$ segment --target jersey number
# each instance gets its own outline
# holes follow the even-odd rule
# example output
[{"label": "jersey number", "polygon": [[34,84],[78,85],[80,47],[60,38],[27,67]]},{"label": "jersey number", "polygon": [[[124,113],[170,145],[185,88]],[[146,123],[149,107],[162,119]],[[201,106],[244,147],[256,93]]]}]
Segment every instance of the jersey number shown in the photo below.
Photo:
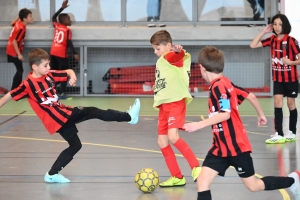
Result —
[{"label": "jersey number", "polygon": [[54,40],[54,42],[59,43],[61,43],[64,39],[64,33],[65,32],[61,31],[56,30]]}]

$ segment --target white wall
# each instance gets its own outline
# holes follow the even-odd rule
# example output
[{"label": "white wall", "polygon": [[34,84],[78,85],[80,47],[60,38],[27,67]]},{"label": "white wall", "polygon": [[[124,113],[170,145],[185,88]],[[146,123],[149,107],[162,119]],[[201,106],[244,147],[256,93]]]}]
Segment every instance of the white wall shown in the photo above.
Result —
[{"label": "white wall", "polygon": [[281,0],[281,13],[286,15],[288,18],[291,24],[292,28],[290,35],[295,38],[299,41],[300,39],[300,17],[299,13],[300,7],[300,1],[298,0]]}]

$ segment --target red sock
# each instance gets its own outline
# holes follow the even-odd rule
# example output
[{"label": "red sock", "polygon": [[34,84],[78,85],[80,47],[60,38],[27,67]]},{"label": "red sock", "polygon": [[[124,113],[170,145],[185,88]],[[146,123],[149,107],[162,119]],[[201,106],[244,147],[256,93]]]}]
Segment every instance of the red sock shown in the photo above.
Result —
[{"label": "red sock", "polygon": [[184,176],[181,173],[179,166],[177,162],[176,157],[170,145],[169,145],[166,147],[161,149],[161,151],[165,159],[165,161],[171,174],[171,176],[176,177],[180,179]]},{"label": "red sock", "polygon": [[182,154],[188,162],[192,170],[195,167],[199,167],[199,163],[195,155],[191,149],[188,145],[183,139],[179,138],[174,144],[174,145]]}]

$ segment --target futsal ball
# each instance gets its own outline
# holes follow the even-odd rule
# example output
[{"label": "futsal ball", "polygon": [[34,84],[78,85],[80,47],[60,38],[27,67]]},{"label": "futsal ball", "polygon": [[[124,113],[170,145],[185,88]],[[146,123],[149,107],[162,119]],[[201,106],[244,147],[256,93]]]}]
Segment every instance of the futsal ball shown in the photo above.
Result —
[{"label": "futsal ball", "polygon": [[158,173],[154,170],[150,168],[143,168],[136,174],[135,179],[135,183],[137,188],[141,191],[146,193],[150,193],[154,191],[158,186],[159,182],[159,177]]}]

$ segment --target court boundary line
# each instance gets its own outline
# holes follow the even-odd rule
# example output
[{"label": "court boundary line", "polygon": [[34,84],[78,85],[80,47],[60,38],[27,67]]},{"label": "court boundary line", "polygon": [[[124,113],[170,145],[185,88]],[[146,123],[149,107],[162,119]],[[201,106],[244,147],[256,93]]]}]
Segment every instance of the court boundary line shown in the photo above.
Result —
[{"label": "court boundary line", "polygon": [[[107,147],[114,148],[131,150],[147,152],[156,153],[160,153],[161,155],[161,151],[145,149],[129,147],[114,145],[103,144],[95,143],[83,142],[81,143],[85,145],[96,146]],[[52,142],[67,143],[66,141],[60,140],[56,140],[37,138],[29,138],[23,137],[5,136],[0,136],[0,138],[5,139],[13,139],[26,140],[37,141]],[[278,191],[280,192],[283,198],[283,200],[290,200],[290,196],[289,195],[285,189],[279,189]],[[255,176],[259,178],[261,178],[264,176],[258,175],[260,174],[255,173]],[[178,157],[183,157],[183,155],[179,154],[174,154]],[[199,158],[196,159],[203,161],[205,159]],[[231,165],[230,168],[233,168]]]}]

